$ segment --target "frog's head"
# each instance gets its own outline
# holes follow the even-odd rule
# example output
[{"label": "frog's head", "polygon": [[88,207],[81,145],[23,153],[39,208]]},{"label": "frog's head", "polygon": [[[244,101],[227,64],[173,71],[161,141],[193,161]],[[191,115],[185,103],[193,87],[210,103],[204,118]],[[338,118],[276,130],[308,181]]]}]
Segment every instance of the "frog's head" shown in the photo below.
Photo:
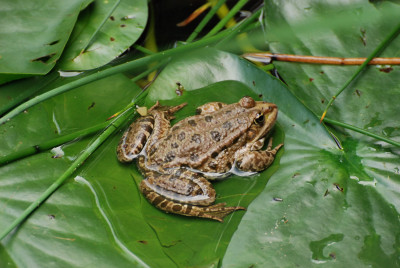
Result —
[{"label": "frog's head", "polygon": [[247,133],[247,138],[249,143],[255,142],[262,138],[266,136],[273,126],[277,118],[278,108],[275,104],[261,101],[255,101],[250,97],[243,97],[239,102],[240,105],[250,111],[249,115],[249,119],[253,121]]}]

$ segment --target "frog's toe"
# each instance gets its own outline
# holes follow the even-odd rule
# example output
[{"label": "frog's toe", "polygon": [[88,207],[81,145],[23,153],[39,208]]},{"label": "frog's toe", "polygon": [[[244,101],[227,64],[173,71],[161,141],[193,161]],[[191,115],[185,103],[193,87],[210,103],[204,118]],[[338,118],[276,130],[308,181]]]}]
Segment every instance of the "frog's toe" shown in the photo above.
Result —
[{"label": "frog's toe", "polygon": [[231,213],[238,210],[246,210],[246,208],[244,207],[239,206],[229,207],[225,207],[226,203],[220,203],[207,207],[196,207],[197,215],[194,216],[216,220],[222,223],[224,218],[225,217]]}]

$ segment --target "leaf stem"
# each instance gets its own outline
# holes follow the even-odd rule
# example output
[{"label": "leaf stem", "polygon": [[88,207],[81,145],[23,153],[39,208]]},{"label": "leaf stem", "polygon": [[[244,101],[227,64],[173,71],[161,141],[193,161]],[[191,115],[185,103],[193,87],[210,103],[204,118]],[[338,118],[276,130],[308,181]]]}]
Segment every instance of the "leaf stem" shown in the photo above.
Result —
[{"label": "leaf stem", "polygon": [[86,150],[83,151],[79,156],[64,173],[39,196],[31,205],[0,234],[0,241],[5,237],[16,227],[20,224],[53,193],[55,192],[57,188],[61,186],[64,181],[72,175],[84,162],[105,140],[118,129],[131,114],[134,112],[130,110],[137,102],[143,98],[146,94],[142,94],[138,99],[127,106],[125,110],[121,115],[114,119],[100,135],[100,136],[93,141]]},{"label": "leaf stem", "polygon": [[339,96],[344,89],[346,89],[349,84],[361,73],[371,60],[379,54],[400,32],[400,22],[379,45],[379,46],[374,49],[374,50],[363,63],[359,67],[356,71],[351,77],[336,93],[330,100],[327,105],[320,119],[321,123],[324,119],[329,108],[332,104],[335,99]]},{"label": "leaf stem", "polygon": [[194,30],[191,34],[186,41],[188,43],[192,42],[203,29],[215,14],[222,5],[225,4],[226,0],[219,0],[216,5],[215,4],[212,8],[202,20]]},{"label": "leaf stem", "polygon": [[327,118],[325,118],[324,121],[330,124],[335,125],[348,129],[358,132],[367,136],[369,136],[378,140],[380,140],[393,145],[400,147],[400,142],[397,142],[393,140],[387,138],[383,136],[372,133],[360,128],[344,123]]},{"label": "leaf stem", "polygon": [[214,35],[220,31],[227,23],[230,19],[234,17],[239,10],[249,1],[247,0],[240,0],[240,1],[236,3],[236,4],[225,17],[221,20],[219,22],[211,31],[204,36],[204,38],[206,38]]}]

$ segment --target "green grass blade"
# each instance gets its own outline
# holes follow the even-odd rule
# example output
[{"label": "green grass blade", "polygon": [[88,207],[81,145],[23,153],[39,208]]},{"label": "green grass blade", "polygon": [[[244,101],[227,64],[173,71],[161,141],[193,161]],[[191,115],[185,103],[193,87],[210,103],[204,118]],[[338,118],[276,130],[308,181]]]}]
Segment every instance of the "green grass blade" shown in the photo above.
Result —
[{"label": "green grass blade", "polygon": [[202,20],[194,30],[191,35],[190,35],[186,41],[187,42],[189,43],[193,41],[202,30],[207,24],[215,14],[222,5],[225,4],[226,0],[219,0],[216,5],[212,8]]},{"label": "green grass blade", "polygon": [[372,133],[360,128],[344,123],[334,120],[327,118],[325,118],[324,121],[325,122],[330,124],[339,126],[365,135],[385,142],[391,144],[395,146],[400,147],[400,142],[397,142],[393,140],[387,138],[383,136]]},{"label": "green grass blade", "polygon": [[248,1],[249,0],[240,0],[230,11],[212,30],[203,38],[206,38],[212,36],[219,32],[226,24],[231,18],[233,18]]},{"label": "green grass blade", "polygon": [[341,92],[347,88],[349,84],[355,80],[358,75],[362,72],[371,60],[384,50],[385,47],[399,34],[400,30],[400,22],[387,36],[380,44],[379,46],[374,49],[374,50],[363,63],[359,67],[356,71],[351,77],[336,93],[330,100],[327,105],[321,117],[321,122],[323,121],[326,114],[329,108],[337,97],[341,94]]}]

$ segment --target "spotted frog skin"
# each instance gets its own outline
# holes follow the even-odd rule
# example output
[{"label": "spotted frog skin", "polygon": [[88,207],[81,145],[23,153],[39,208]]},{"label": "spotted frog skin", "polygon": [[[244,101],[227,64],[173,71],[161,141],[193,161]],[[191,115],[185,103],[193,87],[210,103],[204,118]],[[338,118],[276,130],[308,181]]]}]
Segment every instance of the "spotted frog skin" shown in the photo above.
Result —
[{"label": "spotted frog skin", "polygon": [[158,208],[167,212],[188,216],[207,218],[222,222],[224,217],[233,211],[246,209],[242,207],[227,207],[225,203],[214,204],[216,195],[214,188],[208,180],[227,176],[232,173],[246,176],[265,169],[272,163],[277,152],[284,144],[280,144],[272,149],[272,139],[270,139],[267,150],[261,150],[264,144],[264,140],[276,121],[278,110],[276,105],[271,103],[256,101],[250,97],[243,97],[238,103],[226,104],[219,102],[211,102],[199,107],[196,115],[183,119],[171,127],[170,122],[175,112],[184,107],[186,103],[172,107],[164,107],[157,102],[149,111],[147,115],[141,117],[129,127],[122,137],[117,149],[118,161],[126,163],[138,158],[138,166],[145,178],[140,185],[140,190],[149,201]]}]

